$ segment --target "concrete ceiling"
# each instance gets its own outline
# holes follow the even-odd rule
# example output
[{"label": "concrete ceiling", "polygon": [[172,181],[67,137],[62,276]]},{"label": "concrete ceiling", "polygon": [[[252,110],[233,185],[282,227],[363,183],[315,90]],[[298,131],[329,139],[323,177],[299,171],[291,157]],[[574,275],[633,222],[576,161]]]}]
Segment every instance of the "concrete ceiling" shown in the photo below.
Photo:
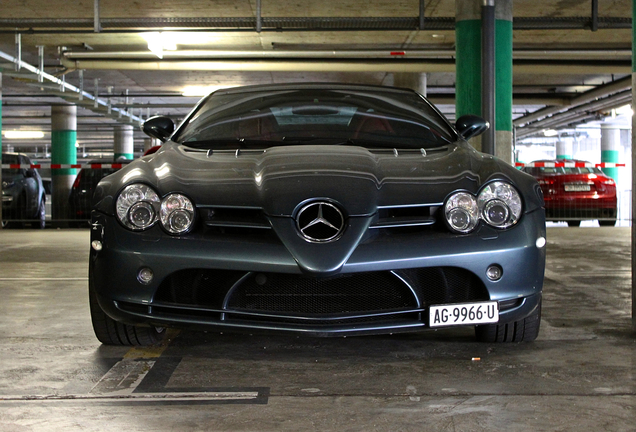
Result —
[{"label": "concrete ceiling", "polygon": [[[416,0],[346,0],[318,2],[306,0],[284,1],[261,0],[261,32],[257,32],[257,0],[204,1],[200,0],[161,0],[152,2],[100,0],[98,10],[100,29],[95,31],[95,1],[23,0],[6,4],[0,9],[0,51],[16,58],[16,34],[20,34],[21,60],[38,67],[38,46],[44,46],[44,71],[74,87],[81,88],[80,69],[85,92],[94,96],[96,79],[98,96],[111,106],[110,115],[106,106],[96,108],[88,96],[80,102],[71,90],[60,96],[60,85],[46,80],[39,84],[37,76],[23,69],[18,73],[8,61],[0,62],[3,69],[3,130],[26,129],[50,130],[50,104],[79,101],[78,138],[81,147],[98,151],[112,148],[112,128],[131,114],[136,119],[158,114],[182,118],[199,97],[183,97],[182,92],[189,86],[205,87],[295,81],[326,81],[391,85],[394,72],[411,71],[428,73],[428,96],[450,116],[454,116],[454,26],[455,0],[425,1],[424,25],[420,31],[420,2]],[[565,110],[584,93],[631,74],[631,0],[600,0],[597,19],[593,19],[592,0],[538,0],[513,2],[514,26],[514,118],[555,104]],[[163,60],[150,52],[144,34],[178,29],[189,30],[188,38],[172,34],[166,39],[177,43],[178,52],[165,51]],[[40,153],[50,138],[47,134],[43,140],[27,141],[3,140],[3,145]],[[541,124],[517,121],[520,131],[540,128]],[[607,109],[608,103],[590,109],[590,116]],[[136,133],[136,145],[141,148],[144,135]],[[585,104],[578,110],[587,113]]]}]

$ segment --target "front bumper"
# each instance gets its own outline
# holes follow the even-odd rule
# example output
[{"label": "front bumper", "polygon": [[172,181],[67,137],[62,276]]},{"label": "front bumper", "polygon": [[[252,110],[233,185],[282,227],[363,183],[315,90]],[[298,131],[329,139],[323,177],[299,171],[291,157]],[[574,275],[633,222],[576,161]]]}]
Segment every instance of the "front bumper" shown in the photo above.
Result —
[{"label": "front bumper", "polygon": [[[232,287],[215,303],[182,302],[166,295],[166,284],[188,273],[203,275],[225,272],[239,275],[227,286],[237,287],[247,279],[265,275],[322,280],[302,275],[293,257],[280,241],[270,236],[230,238],[197,231],[181,238],[165,235],[158,226],[142,233],[133,233],[124,228],[111,217],[93,211],[92,241],[100,241],[104,247],[99,251],[91,250],[90,267],[90,283],[103,310],[115,320],[135,325],[171,326],[208,329],[282,331],[324,336],[333,335],[383,333],[422,330],[428,328],[428,307],[433,304],[458,303],[462,301],[498,300],[500,307],[500,323],[515,321],[532,314],[540,304],[545,261],[545,247],[537,247],[537,239],[545,236],[544,212],[540,210],[526,215],[516,227],[505,232],[483,227],[473,234],[460,236],[441,231],[405,232],[366,239],[361,242],[337,275],[324,279],[327,287],[334,278],[348,276],[353,281],[361,275],[385,274],[403,281],[413,293],[413,302],[382,310],[315,311],[304,313],[276,308],[252,310],[248,307],[236,308],[229,299]],[[430,293],[441,288],[432,286],[425,294],[406,279],[410,273],[419,272],[421,285],[425,285],[430,271],[439,272],[461,279],[455,286],[475,286],[468,297],[451,293]],[[495,263],[503,269],[503,277],[494,283],[486,277],[486,269]],[[151,268],[154,278],[147,285],[137,279],[141,268]]]}]

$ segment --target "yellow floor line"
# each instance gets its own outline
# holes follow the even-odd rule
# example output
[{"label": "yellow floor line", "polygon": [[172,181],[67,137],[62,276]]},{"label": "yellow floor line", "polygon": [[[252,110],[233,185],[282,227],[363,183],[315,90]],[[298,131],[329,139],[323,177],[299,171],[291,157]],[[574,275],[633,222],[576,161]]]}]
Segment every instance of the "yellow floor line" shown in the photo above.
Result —
[{"label": "yellow floor line", "polygon": [[181,330],[175,329],[166,329],[167,333],[166,337],[161,344],[157,345],[150,346],[144,347],[133,347],[124,355],[123,359],[144,359],[157,358],[161,356],[161,355],[173,340],[177,337]]}]

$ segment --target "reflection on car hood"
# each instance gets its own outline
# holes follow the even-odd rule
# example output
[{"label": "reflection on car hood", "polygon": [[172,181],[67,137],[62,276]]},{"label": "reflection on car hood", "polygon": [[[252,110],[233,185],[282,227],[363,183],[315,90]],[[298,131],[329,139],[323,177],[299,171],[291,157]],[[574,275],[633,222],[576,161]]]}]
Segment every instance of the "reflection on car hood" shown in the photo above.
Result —
[{"label": "reflection on car hood", "polygon": [[[317,198],[326,198],[340,204],[349,216],[360,216],[374,214],[378,207],[432,204],[441,204],[452,191],[460,189],[477,193],[482,184],[494,178],[511,180],[524,194],[536,196],[532,189],[535,182],[531,177],[492,157],[477,152],[464,142],[428,151],[383,149],[375,151],[353,146],[321,146],[313,145],[274,147],[266,150],[205,152],[168,142],[156,153],[138,160],[102,181],[96,190],[95,201],[99,210],[113,215],[113,201],[118,191],[127,184],[143,182],[151,185],[162,195],[175,191],[187,195],[198,206],[259,207],[271,216],[291,216],[302,202]],[[530,211],[542,205],[538,201],[526,203],[526,211]]]}]

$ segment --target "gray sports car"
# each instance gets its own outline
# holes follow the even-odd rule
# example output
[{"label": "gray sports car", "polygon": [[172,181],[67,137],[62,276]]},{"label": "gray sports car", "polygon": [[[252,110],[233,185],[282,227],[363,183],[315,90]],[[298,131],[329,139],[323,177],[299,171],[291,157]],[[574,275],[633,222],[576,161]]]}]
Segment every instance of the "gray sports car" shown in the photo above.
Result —
[{"label": "gray sports car", "polygon": [[144,132],[165,142],[157,153],[141,158],[102,180],[96,189],[92,214],[90,266],[90,305],[95,334],[102,343],[121,345],[151,344],[162,339],[165,327],[282,332],[321,336],[387,333],[474,325],[478,340],[493,342],[532,341],[538,336],[545,260],[545,214],[541,189],[534,178],[493,157],[477,152],[465,141],[487,129],[488,124],[477,116],[461,116],[453,127],[429,101],[411,90],[382,87],[333,84],[293,84],[243,87],[217,91],[202,100],[177,129],[169,118],[155,117],[144,123]]}]

